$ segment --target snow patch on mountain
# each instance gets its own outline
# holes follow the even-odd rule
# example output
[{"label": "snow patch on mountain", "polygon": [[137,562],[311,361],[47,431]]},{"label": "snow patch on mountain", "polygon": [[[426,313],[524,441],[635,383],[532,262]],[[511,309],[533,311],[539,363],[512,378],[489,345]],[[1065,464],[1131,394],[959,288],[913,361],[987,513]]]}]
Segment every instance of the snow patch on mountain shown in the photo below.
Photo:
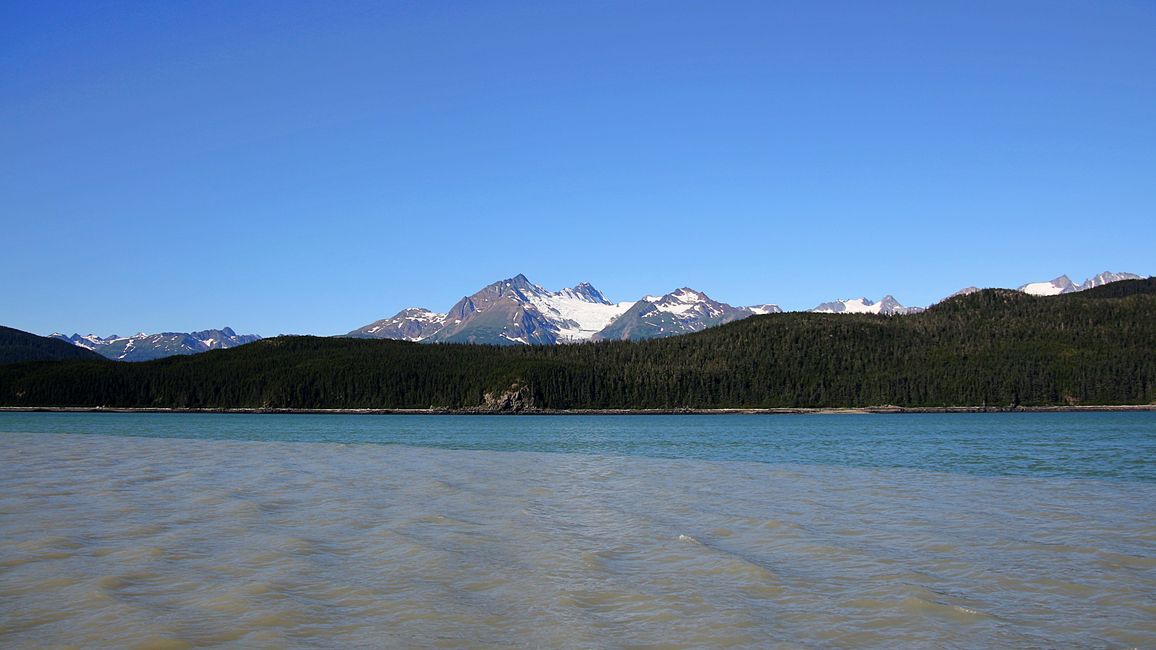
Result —
[{"label": "snow patch on mountain", "polygon": [[660,297],[646,296],[645,300],[653,304],[659,312],[672,314],[683,319],[698,318],[712,318],[720,316],[725,312],[724,305],[709,298],[706,294],[686,287],[684,287]]},{"label": "snow patch on mountain", "polygon": [[558,342],[576,342],[589,340],[630,308],[635,303],[631,302],[612,303],[589,283],[583,283],[575,287],[563,289],[554,293],[534,284],[535,292],[528,294],[530,304],[549,322],[556,328]]},{"label": "snow patch on mountain", "polygon": [[1142,276],[1127,272],[1117,273],[1106,271],[1095,275],[1079,285],[1078,290],[1082,291],[1107,284],[1124,280],[1128,280],[1143,279]]},{"label": "snow patch on mountain", "polygon": [[377,321],[347,334],[351,336],[365,338],[385,338],[412,341],[418,341],[423,340],[437,331],[443,326],[446,320],[446,314],[437,313],[421,307],[410,307],[389,318]]},{"label": "snow patch on mountain", "polygon": [[1034,282],[1020,286],[1018,290],[1030,295],[1047,296],[1058,295],[1082,291],[1114,282],[1125,280],[1142,279],[1139,275],[1124,272],[1118,273],[1106,271],[1085,280],[1081,284],[1076,284],[1066,275],[1062,275],[1050,281]]},{"label": "snow patch on mountain", "polygon": [[[702,292],[685,286],[663,295],[647,295],[637,302],[612,302],[588,282],[551,292],[520,274],[515,277],[493,283],[460,300],[444,314],[420,308],[412,308],[349,333],[353,336],[421,341],[501,344],[549,344],[604,340],[636,340],[689,333],[752,316],[779,313],[783,310],[771,303],[738,308],[714,300]],[[906,315],[923,312],[923,307],[906,307],[888,294],[878,302],[863,297],[822,303],[810,311],[821,313]],[[1049,282],[1025,284],[1023,290],[1040,295],[1054,295],[1139,276],[1106,272],[1076,286],[1064,275]],[[979,288],[969,287],[952,295],[976,292]]]},{"label": "snow patch on mountain", "polygon": [[755,305],[746,307],[744,308],[750,311],[755,315],[762,315],[780,313],[783,311],[777,304],[762,304],[760,305]]},{"label": "snow patch on mountain", "polygon": [[195,354],[217,349],[225,349],[260,340],[258,335],[239,335],[228,326],[219,330],[207,330],[189,333],[169,332],[154,334],[139,333],[128,337],[113,335],[102,337],[93,334],[68,336],[55,332],[50,336],[96,352],[108,358],[123,361],[143,361],[177,355]]},{"label": "snow patch on mountain", "polygon": [[891,295],[887,295],[882,300],[875,302],[864,297],[852,299],[842,299],[821,304],[811,310],[815,313],[862,314],[901,315],[922,311],[922,309],[905,307],[901,304]]},{"label": "snow patch on mountain", "polygon": [[1078,291],[1077,286],[1066,275],[1062,275],[1052,280],[1040,282],[1034,282],[1023,285],[1018,288],[1019,291],[1032,295],[1043,296],[1050,296],[1063,294]]}]

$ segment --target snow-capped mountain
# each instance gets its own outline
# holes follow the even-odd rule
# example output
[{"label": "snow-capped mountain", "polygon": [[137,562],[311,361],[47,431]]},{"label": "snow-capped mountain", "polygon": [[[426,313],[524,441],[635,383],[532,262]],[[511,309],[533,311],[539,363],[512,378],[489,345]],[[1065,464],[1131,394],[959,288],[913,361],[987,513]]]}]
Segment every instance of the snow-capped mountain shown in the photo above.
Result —
[{"label": "snow-capped mountain", "polygon": [[1031,295],[1044,296],[1057,295],[1081,291],[1122,280],[1141,279],[1141,276],[1130,273],[1117,273],[1105,271],[1076,285],[1067,275],[1062,275],[1050,281],[1034,282],[1022,285],[1017,290]]},{"label": "snow-capped mountain", "polygon": [[520,274],[512,278],[493,283],[472,295],[464,297],[449,310],[441,328],[424,339],[436,342],[459,342],[501,344],[548,344],[587,341],[630,307],[632,303],[612,304],[596,289],[587,282],[556,292],[544,289]]},{"label": "snow-capped mountain", "polygon": [[1117,273],[1106,271],[1087,279],[1079,285],[1078,290],[1082,291],[1107,284],[1123,280],[1128,280],[1143,279],[1142,276],[1130,273]]},{"label": "snow-capped mountain", "polygon": [[442,328],[446,319],[446,314],[439,314],[423,308],[410,307],[389,318],[383,319],[349,332],[347,336],[357,338],[376,338],[412,341],[419,341],[427,338]]},{"label": "snow-capped mountain", "polygon": [[729,310],[734,308],[711,299],[706,294],[687,287],[684,287],[660,297],[645,296],[644,300],[654,305],[658,311],[692,319],[703,319],[716,318],[723,315]]},{"label": "snow-capped mountain", "polygon": [[[703,292],[684,287],[660,296],[646,296],[637,301],[613,303],[588,282],[558,291],[550,291],[519,275],[489,285],[472,295],[464,297],[443,315],[420,307],[407,309],[388,319],[380,320],[353,331],[348,336],[416,341],[503,344],[550,344],[608,340],[636,340],[685,334],[756,315],[779,313],[782,309],[772,304],[737,307],[716,301]],[[864,298],[846,299],[823,303],[809,311],[820,313],[853,314],[908,315],[924,311],[923,307],[906,307],[888,294],[877,302]],[[1133,274],[1104,272],[1077,286],[1064,275],[1050,282],[1026,284],[1021,290],[1050,295],[1081,290],[1110,282],[1141,277]],[[953,296],[980,291],[976,286],[957,291]]]},{"label": "snow-capped mountain", "polygon": [[648,296],[642,300],[613,303],[588,282],[554,292],[535,284],[522,274],[489,285],[471,296],[465,296],[444,315],[414,307],[351,332],[348,336],[399,339],[414,341],[504,344],[541,344],[572,343],[593,340],[649,338],[687,333],[754,315],[780,312],[779,306],[766,304],[749,307],[736,307],[715,301],[700,292],[686,288],[658,297]]},{"label": "snow-capped mountain", "polygon": [[[660,296],[646,296],[637,301],[612,302],[587,282],[552,292],[520,275],[490,284],[474,294],[463,298],[444,314],[415,306],[349,332],[344,336],[414,341],[494,344],[504,345],[573,343],[586,341],[647,339],[685,334],[749,317],[783,312],[776,304],[765,304],[737,307],[711,299],[706,293],[685,287]],[[187,333],[170,332],[122,337],[54,333],[50,335],[115,360],[140,361],[234,347],[261,339],[258,335],[239,335],[228,328]],[[920,307],[905,307],[889,294],[877,303],[864,297],[822,303],[810,311],[820,313],[905,315],[925,311]],[[1076,285],[1064,274],[1053,280],[1022,285],[1019,290],[1029,294],[1047,296],[1072,293],[1124,280],[1143,279],[1141,275],[1105,271]],[[973,286],[956,291],[951,297],[973,293],[981,289]]]},{"label": "snow-capped mountain", "polygon": [[215,349],[225,349],[260,340],[258,334],[238,335],[229,327],[188,333],[169,332],[154,334],[139,333],[128,337],[111,336],[101,337],[91,334],[83,336],[76,334],[69,336],[54,332],[50,337],[70,342],[80,347],[88,349],[111,359],[125,361],[144,361],[176,355],[194,354]]},{"label": "snow-capped mountain", "polygon": [[[1079,284],[1074,283],[1067,275],[1062,275],[1052,280],[1028,283],[1019,287],[1018,291],[1037,296],[1053,296],[1081,291],[1113,282],[1124,280],[1142,279],[1142,276],[1130,273],[1117,273],[1105,271]],[[862,313],[892,315],[909,315],[925,311],[923,307],[905,307],[888,294],[877,303],[865,298],[860,298],[822,303],[810,311],[819,313]],[[980,291],[979,287],[969,286],[952,293],[947,299]]]},{"label": "snow-capped mountain", "polygon": [[647,296],[633,305],[613,323],[597,334],[594,340],[633,340],[664,337],[694,332],[754,315],[782,311],[775,305],[760,305],[754,308],[733,306],[713,300],[704,293],[684,287],[659,297]]},{"label": "snow-capped mountain", "polygon": [[762,304],[760,305],[756,305],[745,307],[755,315],[762,315],[776,313],[782,313],[783,310],[777,305],[773,304]]},{"label": "snow-capped mountain", "polygon": [[891,295],[886,295],[882,300],[875,302],[863,297],[854,299],[843,299],[823,303],[809,311],[817,313],[865,314],[900,315],[904,315],[921,312],[924,308],[914,307],[906,307],[901,304]]},{"label": "snow-capped mountain", "polygon": [[1067,275],[1062,275],[1052,280],[1047,281],[1027,283],[1019,287],[1018,291],[1032,295],[1043,296],[1048,296],[1057,295],[1074,292],[1079,290],[1078,286],[1073,283]]}]

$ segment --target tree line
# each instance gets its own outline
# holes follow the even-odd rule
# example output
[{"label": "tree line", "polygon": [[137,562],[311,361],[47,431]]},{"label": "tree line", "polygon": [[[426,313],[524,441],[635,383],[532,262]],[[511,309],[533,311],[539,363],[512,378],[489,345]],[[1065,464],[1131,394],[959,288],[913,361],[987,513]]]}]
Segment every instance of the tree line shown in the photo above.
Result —
[{"label": "tree line", "polygon": [[918,315],[894,316],[788,313],[757,316],[694,334],[658,340],[605,342],[570,345],[503,347],[315,337],[278,337],[231,349],[141,363],[59,361],[0,365],[0,405],[210,408],[469,408],[483,403],[485,396],[523,386],[537,407],[553,409],[854,407],[890,404],[909,407],[1104,404],[1144,404],[1156,401],[1156,279],[1118,282],[1083,292],[1053,297],[1036,297],[1005,290],[987,290],[947,300]]}]

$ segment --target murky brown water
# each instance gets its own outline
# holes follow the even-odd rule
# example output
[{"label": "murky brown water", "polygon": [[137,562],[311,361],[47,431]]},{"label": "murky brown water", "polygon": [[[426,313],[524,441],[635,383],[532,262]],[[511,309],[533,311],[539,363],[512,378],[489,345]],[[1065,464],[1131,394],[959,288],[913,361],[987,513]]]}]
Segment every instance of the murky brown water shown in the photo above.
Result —
[{"label": "murky brown water", "polygon": [[971,476],[907,470],[407,448],[393,446],[151,439],[53,434],[0,434],[0,645],[7,647],[77,646],[572,647],[938,646],[1156,647],[1156,484],[1124,481]]}]

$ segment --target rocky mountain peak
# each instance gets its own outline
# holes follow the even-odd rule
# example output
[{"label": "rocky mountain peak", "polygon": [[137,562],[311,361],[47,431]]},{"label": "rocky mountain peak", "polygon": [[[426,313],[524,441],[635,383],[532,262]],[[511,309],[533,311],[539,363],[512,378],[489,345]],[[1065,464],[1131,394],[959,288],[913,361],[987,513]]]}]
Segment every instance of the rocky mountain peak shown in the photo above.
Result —
[{"label": "rocky mountain peak", "polygon": [[1052,295],[1056,295],[1073,292],[1079,290],[1077,286],[1071,281],[1069,277],[1065,274],[1048,281],[1028,283],[1019,287],[1018,290],[1027,294],[1043,296]]},{"label": "rocky mountain peak", "polygon": [[1088,289],[1123,280],[1143,279],[1139,275],[1124,272],[1118,273],[1106,271],[1098,274],[1086,280],[1078,286],[1078,290],[1082,291]]},{"label": "rocky mountain peak", "polygon": [[744,308],[756,315],[760,315],[778,313],[782,313],[782,309],[778,305],[766,303],[764,304],[748,306]]},{"label": "rocky mountain peak", "polygon": [[565,289],[559,292],[560,295],[588,302],[607,305],[611,304],[600,291],[588,282],[583,282],[573,287]]}]

